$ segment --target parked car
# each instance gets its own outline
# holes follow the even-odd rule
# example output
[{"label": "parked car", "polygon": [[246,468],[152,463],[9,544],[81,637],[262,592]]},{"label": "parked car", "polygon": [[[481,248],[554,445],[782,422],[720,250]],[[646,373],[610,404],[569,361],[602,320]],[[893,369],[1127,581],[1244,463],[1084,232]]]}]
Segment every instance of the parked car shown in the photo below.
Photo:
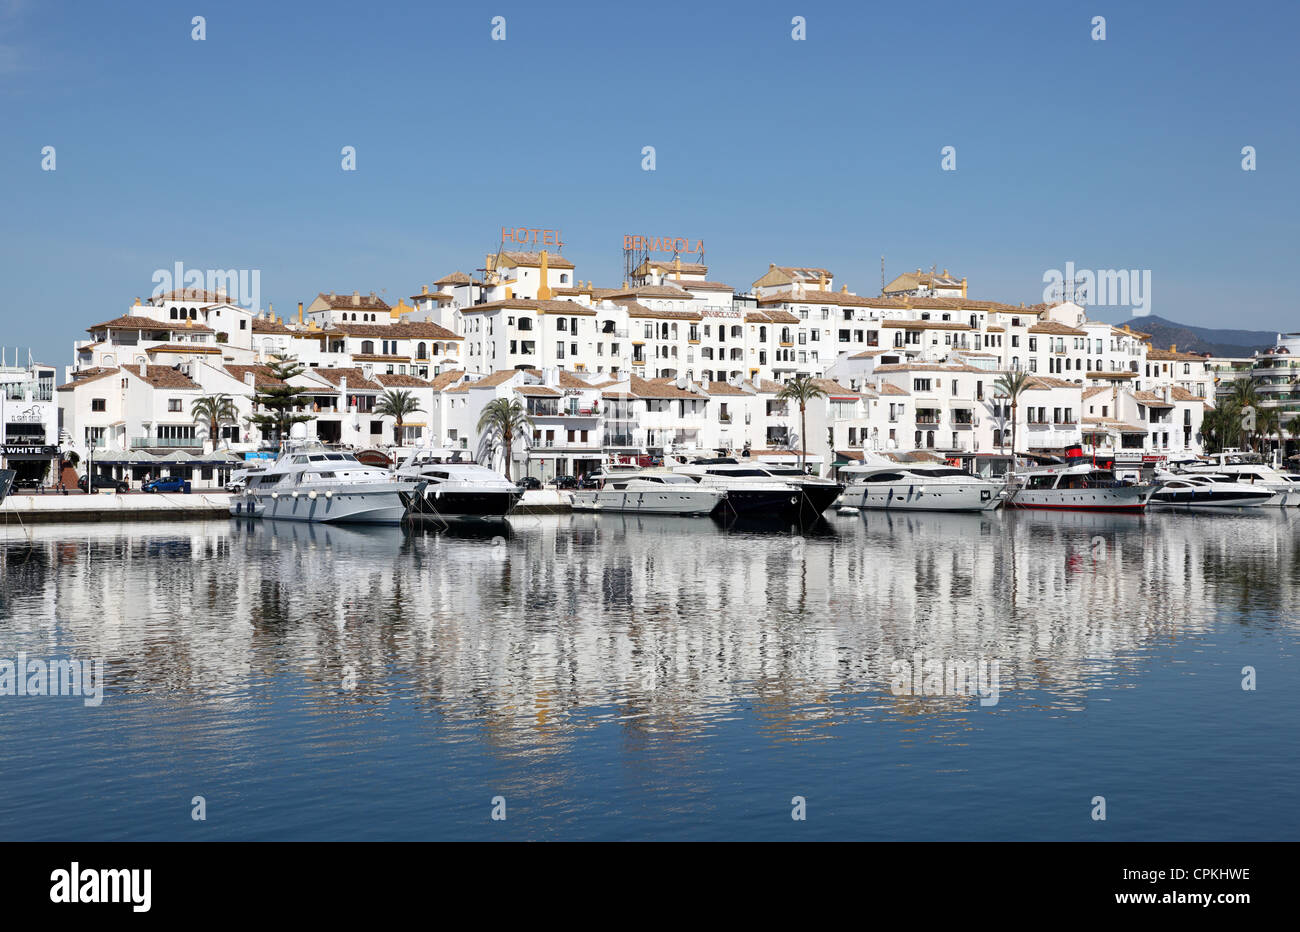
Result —
[{"label": "parked car", "polygon": [[538,490],[542,489],[542,483],[538,478],[531,476],[525,476],[518,480],[517,485],[526,490]]},{"label": "parked car", "polygon": [[125,481],[117,480],[106,474],[94,474],[93,479],[93,489],[89,487],[90,483],[87,476],[79,477],[78,486],[83,492],[98,491],[105,489],[109,489],[119,492],[126,492],[130,488]]},{"label": "parked car", "polygon": [[41,478],[28,476],[15,479],[13,485],[13,490],[36,490],[42,488],[43,482]]},{"label": "parked car", "polygon": [[577,482],[574,477],[566,475],[561,475],[553,478],[548,484],[552,485],[558,490],[572,490],[577,488]]},{"label": "parked car", "polygon": [[144,492],[155,493],[182,493],[189,494],[191,490],[191,482],[181,477],[168,476],[151,479],[145,482],[142,487]]}]

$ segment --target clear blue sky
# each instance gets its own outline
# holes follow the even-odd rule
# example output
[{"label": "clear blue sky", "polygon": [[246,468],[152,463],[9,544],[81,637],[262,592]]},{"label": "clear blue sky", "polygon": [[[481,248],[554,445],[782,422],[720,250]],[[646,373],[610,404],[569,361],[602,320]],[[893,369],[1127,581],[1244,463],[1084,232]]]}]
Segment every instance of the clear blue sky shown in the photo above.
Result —
[{"label": "clear blue sky", "polygon": [[[703,237],[712,277],[744,289],[772,263],[824,265],[861,295],[878,293],[882,252],[890,275],[934,263],[970,279],[972,297],[1037,302],[1050,267],[1152,269],[1154,314],[1199,325],[1296,330],[1294,271],[1297,241],[1296,2],[808,3],[411,3],[72,3],[0,0],[0,271],[0,343],[30,345],[44,362],[68,363],[71,340],[150,292],[156,268],[261,268],[263,300],[283,314],[321,290],[379,292],[394,300],[454,269],[478,268],[504,225],[560,228],[580,277],[604,286],[620,282],[624,232]],[[492,15],[507,17],[507,41],[490,41]],[[1107,16],[1107,41],[1090,40],[1092,16]],[[1258,171],[1241,171],[1242,146],[1257,147]],[[940,171],[940,149],[957,147],[957,171]],[[342,172],[340,149],[356,146],[358,171]],[[57,171],[40,171],[42,146],[56,146]],[[190,40],[194,14],[207,16],[207,41]],[[643,145],[657,147],[657,171],[640,170]],[[792,16],[807,18],[807,41],[791,41]]]}]

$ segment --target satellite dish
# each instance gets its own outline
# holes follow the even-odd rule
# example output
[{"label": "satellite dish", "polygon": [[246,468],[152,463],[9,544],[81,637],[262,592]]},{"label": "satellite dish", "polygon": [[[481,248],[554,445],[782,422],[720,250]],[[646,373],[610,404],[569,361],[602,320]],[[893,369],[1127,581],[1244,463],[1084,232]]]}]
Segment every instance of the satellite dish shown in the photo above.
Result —
[{"label": "satellite dish", "polygon": [[298,422],[291,425],[290,438],[297,441],[305,440],[307,433],[306,423]]}]

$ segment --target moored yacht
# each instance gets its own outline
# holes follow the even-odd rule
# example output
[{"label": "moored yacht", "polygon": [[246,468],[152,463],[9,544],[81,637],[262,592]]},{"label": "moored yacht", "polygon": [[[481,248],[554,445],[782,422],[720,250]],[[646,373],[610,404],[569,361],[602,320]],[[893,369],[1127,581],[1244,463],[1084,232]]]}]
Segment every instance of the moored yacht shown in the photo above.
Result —
[{"label": "moored yacht", "polygon": [[1263,463],[1260,455],[1245,451],[1229,449],[1211,455],[1201,462],[1184,466],[1178,471],[1188,474],[1214,474],[1226,477],[1231,481],[1271,490],[1275,496],[1265,504],[1283,506],[1300,507],[1300,485],[1285,474]]},{"label": "moored yacht", "polygon": [[415,482],[397,480],[386,470],[362,464],[350,452],[329,450],[318,444],[296,446],[287,450],[269,467],[248,473],[245,488],[231,496],[230,512],[233,516],[329,523],[400,524],[407,507],[401,496],[415,488]]},{"label": "moored yacht", "polygon": [[1014,484],[1006,501],[1007,505],[1015,508],[1123,512],[1143,512],[1156,489],[1155,485],[1141,485],[1118,480],[1113,470],[1084,462],[1032,468],[1017,472],[1013,480]]},{"label": "moored yacht", "polygon": [[459,520],[501,519],[510,513],[522,498],[524,490],[493,469],[476,463],[468,451],[454,448],[425,447],[415,451],[396,468],[395,474],[399,479],[411,481],[416,486],[402,495],[411,516]]},{"label": "moored yacht", "polygon": [[618,468],[596,474],[600,487],[596,489],[581,489],[573,493],[573,510],[581,511],[677,515],[707,515],[716,511],[728,496],[724,489],[704,487],[688,476],[671,473]]},{"label": "moored yacht", "polygon": [[1209,473],[1167,473],[1157,472],[1156,477],[1160,484],[1150,501],[1152,506],[1167,507],[1224,508],[1257,507],[1272,503],[1276,493],[1271,489],[1239,482],[1226,475]]},{"label": "moored yacht", "polygon": [[841,477],[847,479],[842,504],[853,508],[926,511],[963,511],[967,512],[991,510],[1000,504],[1003,482],[982,478],[942,463],[897,463],[883,458],[871,461],[842,467],[839,471]]},{"label": "moored yacht", "polygon": [[727,493],[723,510],[733,514],[781,519],[820,516],[841,494],[843,486],[837,482],[808,475],[793,467],[774,466],[755,462],[742,464],[732,459],[703,461],[675,468],[674,472],[689,477],[703,487],[723,490]]}]

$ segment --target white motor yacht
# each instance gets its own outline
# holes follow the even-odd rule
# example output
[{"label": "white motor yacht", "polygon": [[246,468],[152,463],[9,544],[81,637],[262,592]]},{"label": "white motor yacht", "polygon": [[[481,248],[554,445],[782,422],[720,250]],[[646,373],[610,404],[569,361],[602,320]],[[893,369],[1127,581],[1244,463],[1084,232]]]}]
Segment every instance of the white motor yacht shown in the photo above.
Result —
[{"label": "white motor yacht", "polygon": [[1271,489],[1236,481],[1228,475],[1201,472],[1175,473],[1157,471],[1156,478],[1160,484],[1149,503],[1154,507],[1225,508],[1258,507],[1272,503],[1276,493]]},{"label": "white motor yacht", "polygon": [[847,482],[841,505],[863,509],[970,512],[991,510],[999,506],[1004,485],[1001,481],[982,478],[948,465],[935,463],[899,463],[880,458],[842,467],[838,472]]},{"label": "white motor yacht", "polygon": [[418,484],[418,488],[404,495],[411,515],[452,520],[486,520],[503,518],[513,510],[523,496],[524,490],[493,469],[476,463],[468,450],[453,448],[425,447],[415,451],[396,467],[395,474],[399,479],[410,480]]},{"label": "white motor yacht", "polygon": [[674,473],[621,468],[603,469],[593,477],[600,483],[598,489],[580,489],[573,493],[573,510],[580,511],[678,515],[709,515],[719,508],[727,496],[726,490],[702,486],[690,477]]},{"label": "white motor yacht", "polygon": [[1264,463],[1259,455],[1246,451],[1228,449],[1211,455],[1198,463],[1183,466],[1178,472],[1189,474],[1214,474],[1224,476],[1235,482],[1271,490],[1274,494],[1268,505],[1300,507],[1300,485],[1285,474]]},{"label": "white motor yacht", "polygon": [[270,467],[248,473],[246,486],[231,498],[230,511],[233,516],[330,523],[400,524],[407,507],[401,496],[417,487],[415,482],[395,479],[388,470],[362,464],[350,452],[329,450],[319,445],[302,445],[285,451]]},{"label": "white motor yacht", "polygon": [[841,494],[843,486],[837,482],[808,475],[797,469],[756,462],[742,464],[730,458],[701,461],[676,468],[673,472],[689,477],[703,487],[724,490],[727,494],[723,511],[740,516],[780,519],[820,516]]},{"label": "white motor yacht", "polygon": [[1084,462],[1022,469],[1014,475],[1012,487],[1005,503],[1010,507],[1030,509],[1077,510],[1115,512],[1141,512],[1145,510],[1157,486],[1131,483],[1117,479],[1113,470]]}]

